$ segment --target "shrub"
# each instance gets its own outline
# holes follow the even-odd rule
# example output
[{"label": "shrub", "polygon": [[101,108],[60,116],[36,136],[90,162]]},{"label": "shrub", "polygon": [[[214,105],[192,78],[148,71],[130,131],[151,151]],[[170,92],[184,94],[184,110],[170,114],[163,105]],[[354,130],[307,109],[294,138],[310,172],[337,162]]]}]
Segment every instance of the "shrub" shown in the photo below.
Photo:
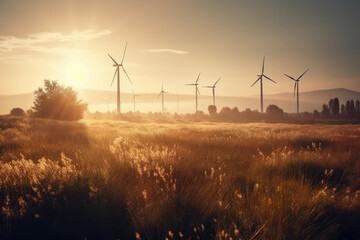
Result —
[{"label": "shrub", "polygon": [[77,93],[70,87],[65,87],[57,83],[57,81],[44,80],[45,89],[39,88],[35,91],[35,95],[34,106],[32,107],[33,113],[35,117],[63,120],[75,121],[81,119],[85,110],[87,109],[87,104],[82,102],[77,99]]},{"label": "shrub", "polygon": [[13,108],[12,110],[11,108],[10,115],[15,116],[25,116],[25,111],[21,108]]},{"label": "shrub", "polygon": [[283,109],[282,109],[275,105],[269,105],[266,110],[266,113],[270,115],[277,116],[283,116],[284,114],[284,113]]},{"label": "shrub", "polygon": [[213,116],[214,115],[217,113],[217,107],[214,105],[209,105],[208,108],[209,115]]}]

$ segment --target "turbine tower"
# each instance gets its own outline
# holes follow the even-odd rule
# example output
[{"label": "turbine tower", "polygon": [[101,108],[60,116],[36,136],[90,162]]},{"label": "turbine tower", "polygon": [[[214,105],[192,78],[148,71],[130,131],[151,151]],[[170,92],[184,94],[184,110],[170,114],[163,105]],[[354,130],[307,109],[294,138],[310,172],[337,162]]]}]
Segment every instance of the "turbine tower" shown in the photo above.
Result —
[{"label": "turbine tower", "polygon": [[131,84],[132,86],[132,82],[125,69],[123,65],[124,60],[127,47],[127,41],[125,47],[122,60],[120,64],[118,64],[108,53],[108,55],[112,60],[114,62],[113,66],[117,68],[116,69],[113,79],[111,83],[111,87],[113,83],[116,75],[117,75],[117,114],[119,114],[121,113],[120,96],[120,72],[119,68],[121,67],[123,71],[127,77],[129,81]]},{"label": "turbine tower", "polygon": [[109,112],[109,103],[112,97],[107,98],[109,99],[103,99],[106,103],[107,101],[107,112]]},{"label": "turbine tower", "polygon": [[264,55],[262,69],[262,73],[257,75],[259,77],[250,87],[254,86],[260,79],[260,95],[261,97],[260,96],[261,106],[261,113],[263,113],[263,77],[275,83],[276,83],[275,81],[271,79],[267,76],[264,73],[264,67],[265,57]]},{"label": "turbine tower", "polygon": [[213,100],[213,104],[215,107],[215,91],[216,85],[219,81],[221,78],[221,77],[211,86],[202,86],[205,88],[212,88]]},{"label": "turbine tower", "polygon": [[165,92],[163,89],[164,84],[163,82],[161,90],[157,98],[158,99],[161,95],[162,99],[162,112],[164,113],[165,112],[164,103],[164,94],[169,92]]},{"label": "turbine tower", "polygon": [[134,89],[133,91],[133,99],[132,97],[133,105],[133,110],[135,113],[136,109],[136,105],[135,107],[136,103],[136,97],[141,96],[143,95],[135,94]]},{"label": "turbine tower", "polygon": [[196,113],[198,110],[198,93],[200,96],[200,93],[198,87],[198,81],[201,73],[200,72],[195,83],[193,84],[186,84],[184,85],[191,86],[195,86],[195,90],[196,104]]},{"label": "turbine tower", "polygon": [[299,82],[302,77],[310,70],[308,68],[305,72],[296,79],[286,74],[283,74],[292,80],[295,81],[294,90],[294,98],[295,96],[295,90],[297,93],[297,113],[299,113]]}]

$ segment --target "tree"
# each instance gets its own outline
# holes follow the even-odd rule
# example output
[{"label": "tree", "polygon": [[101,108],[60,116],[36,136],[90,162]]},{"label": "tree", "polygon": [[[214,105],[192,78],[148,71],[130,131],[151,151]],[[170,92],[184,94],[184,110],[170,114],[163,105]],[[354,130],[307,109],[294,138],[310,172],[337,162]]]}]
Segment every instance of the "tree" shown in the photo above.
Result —
[{"label": "tree", "polygon": [[351,100],[350,103],[351,112],[351,116],[354,116],[356,112],[354,100]]},{"label": "tree", "polygon": [[231,108],[227,107],[223,107],[220,111],[219,114],[220,118],[226,120],[231,120],[232,116],[232,112]]},{"label": "tree", "polygon": [[315,117],[319,117],[320,115],[321,114],[317,111],[319,110],[314,110],[313,115]]},{"label": "tree", "polygon": [[322,113],[321,111],[322,115],[323,116],[329,116],[330,114],[330,110],[328,105],[327,104],[323,104],[322,109]]},{"label": "tree", "polygon": [[269,105],[266,110],[266,113],[273,116],[280,116],[284,115],[284,113],[283,109],[280,108],[276,105]]},{"label": "tree", "polygon": [[342,116],[346,116],[346,109],[344,104],[341,104],[341,114]]},{"label": "tree", "polygon": [[217,107],[214,105],[209,105],[208,108],[209,115],[214,116],[217,112]]},{"label": "tree", "polygon": [[231,110],[232,112],[232,114],[236,116],[237,115],[240,113],[237,107],[235,107]]},{"label": "tree", "polygon": [[33,113],[35,117],[74,121],[81,119],[85,110],[87,109],[87,104],[82,102],[77,99],[77,93],[70,87],[66,87],[59,85],[57,81],[44,80],[44,88],[39,88],[34,92],[35,94],[34,106],[32,107]]},{"label": "tree", "polygon": [[358,99],[355,104],[356,115],[357,114],[359,117],[360,113],[360,102]]},{"label": "tree", "polygon": [[329,102],[329,106],[330,112],[333,116],[338,116],[340,111],[340,106],[339,99],[337,98],[333,98],[335,99],[331,99]]},{"label": "tree", "polygon": [[332,110],[334,103],[334,99],[330,99],[328,104],[331,115],[332,114]]},{"label": "tree", "polygon": [[355,110],[355,105],[353,100],[350,101],[349,99],[346,103],[345,107],[346,113],[347,116],[352,117],[354,116]]},{"label": "tree", "polygon": [[25,111],[21,108],[13,108],[12,110],[11,108],[10,115],[15,116],[25,116]]}]

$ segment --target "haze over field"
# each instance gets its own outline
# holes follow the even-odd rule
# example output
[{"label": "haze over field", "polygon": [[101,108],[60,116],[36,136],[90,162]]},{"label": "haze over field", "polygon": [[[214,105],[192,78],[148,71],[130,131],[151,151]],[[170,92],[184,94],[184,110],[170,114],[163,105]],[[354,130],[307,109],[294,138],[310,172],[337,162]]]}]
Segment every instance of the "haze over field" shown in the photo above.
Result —
[{"label": "haze over field", "polygon": [[[193,95],[193,89],[183,85],[195,81],[198,73],[202,72],[199,82],[200,86],[213,84],[221,75],[222,79],[217,89],[217,95],[227,97],[238,97],[259,96],[259,85],[249,88],[261,71],[262,57],[266,56],[265,71],[268,76],[277,81],[276,85],[269,82],[264,83],[264,95],[292,92],[293,83],[282,74],[297,76],[307,69],[311,69],[301,81],[300,92],[322,89],[343,88],[359,91],[360,33],[360,1],[350,0],[345,3],[333,0],[327,1],[242,1],[229,0],[225,1],[204,0],[196,1],[117,1],[64,1],[60,2],[43,0],[29,1],[18,1],[2,0],[0,4],[0,95],[29,93],[41,86],[44,79],[58,80],[62,84],[71,86],[78,90],[85,88],[108,91],[116,91],[116,84],[110,86],[114,71],[107,52],[120,61],[126,41],[128,46],[125,64],[136,93],[159,93],[163,81],[168,92],[184,95]],[[125,75],[121,75],[121,92],[132,94],[131,85],[125,80]],[[228,106],[238,106],[237,98],[232,98]],[[159,103],[155,102],[147,107],[157,111]],[[243,104],[256,109],[250,99]],[[302,110],[312,110],[305,103]],[[200,89],[202,94],[209,94],[206,89]],[[294,111],[290,108],[282,106],[289,111]]]},{"label": "haze over field", "polygon": [[[315,110],[321,110],[322,104],[327,103],[332,98],[338,97],[341,103],[345,103],[348,99],[360,99],[360,92],[339,88],[341,89],[332,89],[303,92],[301,96],[301,111],[313,112]],[[108,109],[107,101],[110,97],[109,104],[109,111],[116,111],[116,91],[81,89],[79,93],[79,98],[88,103],[88,111],[93,112],[97,111],[106,112]],[[194,112],[194,96],[189,94],[178,94],[170,93],[165,96],[165,107],[168,112],[175,113],[175,112],[184,113]],[[259,97],[256,95],[252,96],[235,97],[233,96],[216,96],[217,106],[219,110],[225,106],[232,107],[237,107],[241,112],[247,108],[254,109],[259,109]],[[27,94],[7,95],[0,95],[0,114],[7,114],[15,106],[25,109],[29,109],[33,105],[34,96],[32,92]],[[264,103],[266,107],[270,104],[275,104],[282,108],[286,112],[292,113],[296,111],[296,98],[293,97],[293,93],[289,93],[270,94],[265,96]],[[136,98],[136,111],[140,111],[145,113],[150,112],[161,112],[161,100],[157,99],[158,93],[140,93]],[[122,93],[122,105],[124,112],[133,111],[133,96],[129,93]],[[199,98],[199,110],[208,112],[207,108],[212,102],[212,97],[209,95],[201,95]]]}]

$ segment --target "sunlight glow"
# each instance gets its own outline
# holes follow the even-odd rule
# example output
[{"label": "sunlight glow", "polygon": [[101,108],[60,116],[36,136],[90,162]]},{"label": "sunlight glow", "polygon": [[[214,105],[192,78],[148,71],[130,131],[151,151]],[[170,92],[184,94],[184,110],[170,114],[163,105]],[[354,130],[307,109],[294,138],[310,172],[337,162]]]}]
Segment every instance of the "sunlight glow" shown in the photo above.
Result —
[{"label": "sunlight glow", "polygon": [[87,66],[82,62],[80,61],[71,61],[67,64],[66,69],[66,84],[70,86],[77,87],[81,86],[85,86],[87,78],[88,72]]}]

